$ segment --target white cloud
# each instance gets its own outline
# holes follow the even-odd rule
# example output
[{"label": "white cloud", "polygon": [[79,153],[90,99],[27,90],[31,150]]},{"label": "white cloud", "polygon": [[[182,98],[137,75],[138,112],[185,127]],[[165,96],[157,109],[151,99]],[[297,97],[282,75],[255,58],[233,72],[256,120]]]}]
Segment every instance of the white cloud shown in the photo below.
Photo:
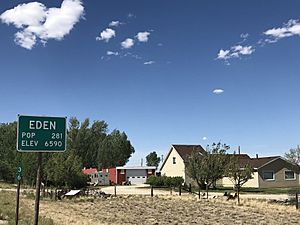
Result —
[{"label": "white cloud", "polygon": [[284,26],[277,28],[273,28],[265,31],[265,32],[262,33],[270,38],[265,39],[265,42],[269,43],[273,43],[278,41],[278,40],[286,37],[290,37],[296,35],[300,36],[300,24],[298,20],[295,20],[291,19],[286,23],[282,25]]},{"label": "white cloud", "polygon": [[134,44],[134,40],[130,38],[125,39],[122,43],[121,41],[121,46],[126,49],[131,48]]},{"label": "white cloud", "polygon": [[138,41],[142,42],[146,42],[150,39],[149,38],[150,33],[148,32],[140,32],[136,35],[136,39],[137,37]]},{"label": "white cloud", "polygon": [[247,39],[249,36],[249,34],[247,33],[243,33],[239,36],[243,39]]},{"label": "white cloud", "polygon": [[105,40],[103,41],[107,42],[112,38],[116,36],[116,34],[115,30],[114,30],[110,28],[107,28],[100,33],[100,37],[96,37],[96,40]]},{"label": "white cloud", "polygon": [[29,32],[17,32],[15,35],[15,42],[22,47],[30,50],[31,49],[32,49],[36,42],[36,36]]},{"label": "white cloud", "polygon": [[222,89],[214,89],[213,92],[215,94],[221,94],[225,91]]},{"label": "white cloud", "polygon": [[226,50],[221,49],[218,54],[217,59],[221,59],[226,61],[227,60],[233,58],[238,58],[242,56],[249,55],[250,55],[256,50],[252,47],[254,46],[250,46],[234,45],[236,46],[232,46],[230,49]]},{"label": "white cloud", "polygon": [[131,13],[128,13],[127,17],[130,18],[136,17],[135,16],[135,15]]},{"label": "white cloud", "polygon": [[121,55],[121,59],[123,57],[131,57],[135,59],[140,60],[142,59],[142,57],[136,54],[134,54],[130,52],[126,52],[125,54]]},{"label": "white cloud", "polygon": [[41,3],[33,2],[25,4],[21,4],[13,8],[6,11],[0,15],[1,22],[8,24],[13,24],[16,28],[22,29],[15,34],[15,43],[27,49],[32,49],[39,39],[44,45],[49,39],[62,40],[64,36],[70,33],[76,23],[82,18],[84,11],[81,0],[64,0],[62,3],[60,8],[51,8],[47,9],[46,6]]},{"label": "white cloud", "polygon": [[249,55],[253,53],[254,51],[253,47],[251,46],[246,46],[236,45],[238,46],[233,46],[232,49],[233,53],[232,54],[236,53],[237,55],[238,58],[239,56],[240,55]]},{"label": "white cloud", "polygon": [[155,63],[155,61],[147,61],[142,64],[146,65],[150,65]]},{"label": "white cloud", "polygon": [[207,141],[207,136],[206,138],[205,136],[201,139],[205,141],[206,139]]},{"label": "white cloud", "polygon": [[119,54],[119,52],[107,51],[107,55],[113,55],[118,56]]},{"label": "white cloud", "polygon": [[229,55],[230,50],[226,50],[220,49],[217,57],[219,59],[226,59],[230,56]]},{"label": "white cloud", "polygon": [[120,25],[122,23],[119,21],[111,21],[109,24],[110,27],[116,27]]},{"label": "white cloud", "polygon": [[242,33],[241,35],[240,33],[240,38],[243,39],[239,42],[237,43],[241,44],[247,41],[247,40],[250,35],[247,33]]},{"label": "white cloud", "polygon": [[1,19],[3,23],[16,25],[15,26],[18,28],[22,28],[26,26],[39,26],[40,24],[41,23],[45,21],[46,14],[45,13],[47,10],[45,6],[41,3],[35,2],[25,4],[21,4],[17,6],[12,9],[10,9],[1,14],[0,19]]}]

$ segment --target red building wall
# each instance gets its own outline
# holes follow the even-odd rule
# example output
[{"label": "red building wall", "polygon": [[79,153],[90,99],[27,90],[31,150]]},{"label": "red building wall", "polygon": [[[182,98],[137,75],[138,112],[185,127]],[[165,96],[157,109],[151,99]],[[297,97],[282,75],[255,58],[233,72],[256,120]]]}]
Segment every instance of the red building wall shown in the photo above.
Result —
[{"label": "red building wall", "polygon": [[121,184],[126,181],[126,170],[125,169],[123,170],[119,170],[121,169],[117,170],[117,175],[118,179],[117,180],[117,184]]},{"label": "red building wall", "polygon": [[150,170],[152,171],[148,170],[147,171],[147,178],[151,176],[155,175],[155,169]]},{"label": "red building wall", "polygon": [[112,184],[115,184],[116,182],[116,168],[109,168],[107,169],[102,169],[103,172],[109,172],[109,179]]}]

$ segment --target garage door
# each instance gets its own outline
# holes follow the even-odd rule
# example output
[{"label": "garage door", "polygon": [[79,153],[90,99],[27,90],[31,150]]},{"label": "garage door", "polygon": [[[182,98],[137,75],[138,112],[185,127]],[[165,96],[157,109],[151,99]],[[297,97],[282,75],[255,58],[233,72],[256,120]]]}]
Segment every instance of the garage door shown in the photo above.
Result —
[{"label": "garage door", "polygon": [[131,182],[131,184],[141,184],[145,183],[147,178],[147,174],[145,169],[140,170],[134,169],[127,169],[126,172],[126,176],[127,180]]}]

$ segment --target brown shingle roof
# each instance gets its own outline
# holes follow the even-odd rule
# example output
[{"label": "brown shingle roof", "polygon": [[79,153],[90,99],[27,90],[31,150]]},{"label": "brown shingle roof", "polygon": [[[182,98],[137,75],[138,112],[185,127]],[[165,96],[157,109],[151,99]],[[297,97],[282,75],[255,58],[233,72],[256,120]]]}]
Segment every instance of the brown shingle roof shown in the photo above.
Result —
[{"label": "brown shingle roof", "polygon": [[205,154],[206,152],[202,147],[201,145],[172,145],[176,150],[182,158],[185,162],[186,161],[193,151],[200,152],[201,154]]},{"label": "brown shingle roof", "polygon": [[254,168],[258,168],[278,158],[280,158],[280,156],[265,157],[255,158],[251,158],[246,154],[236,154],[235,157],[237,157],[239,161],[240,167],[245,167],[247,164]]},{"label": "brown shingle roof", "polygon": [[254,168],[258,168],[278,158],[280,158],[280,156],[274,156],[270,157],[265,157],[255,158],[251,158],[251,166]]}]

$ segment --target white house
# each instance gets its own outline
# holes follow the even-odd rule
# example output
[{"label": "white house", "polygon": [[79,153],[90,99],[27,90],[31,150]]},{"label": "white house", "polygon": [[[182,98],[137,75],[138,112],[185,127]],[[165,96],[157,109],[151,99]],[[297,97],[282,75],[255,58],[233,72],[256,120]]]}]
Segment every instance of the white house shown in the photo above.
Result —
[{"label": "white house", "polygon": [[181,176],[186,181],[187,178],[186,173],[186,163],[188,159],[192,152],[199,152],[204,155],[206,151],[203,149],[201,145],[172,145],[170,150],[167,155],[160,169],[162,175],[173,177],[177,176]]}]

